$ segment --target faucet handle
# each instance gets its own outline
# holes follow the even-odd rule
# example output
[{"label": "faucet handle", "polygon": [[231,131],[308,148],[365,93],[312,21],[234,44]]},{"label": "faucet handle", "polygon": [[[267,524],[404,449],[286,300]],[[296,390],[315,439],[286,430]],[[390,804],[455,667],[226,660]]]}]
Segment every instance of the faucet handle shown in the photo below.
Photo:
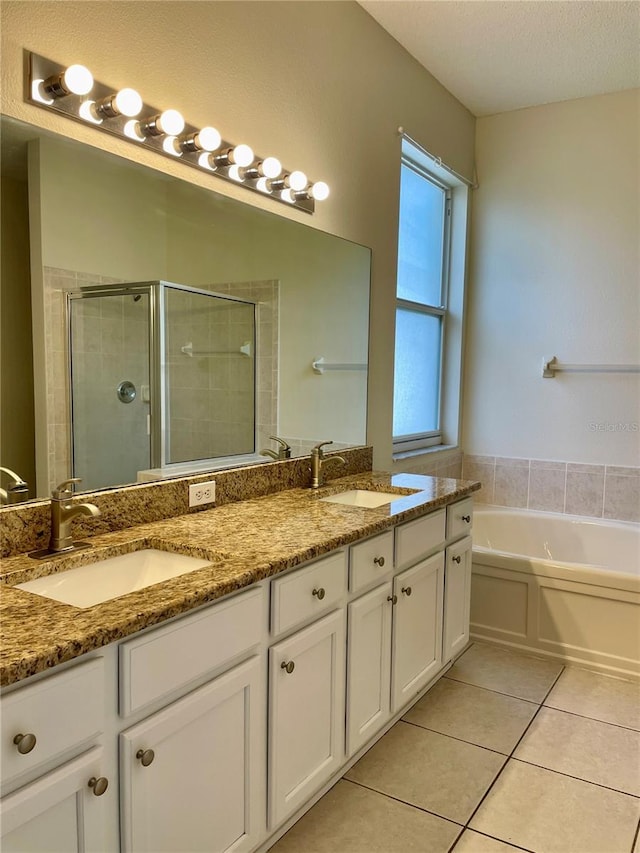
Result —
[{"label": "faucet handle", "polygon": [[76,478],[70,478],[60,483],[52,493],[52,499],[57,500],[63,500],[73,495],[72,485],[82,482],[82,478],[74,477]]},{"label": "faucet handle", "polygon": [[291,448],[289,444],[283,439],[274,435],[269,437],[280,445],[278,452],[278,457],[280,460],[287,459],[291,458]]},{"label": "faucet handle", "polygon": [[312,450],[312,455],[315,451],[320,458],[324,457],[323,456],[322,447],[328,445],[333,444],[333,440],[329,441],[325,441],[318,444],[314,446]]}]

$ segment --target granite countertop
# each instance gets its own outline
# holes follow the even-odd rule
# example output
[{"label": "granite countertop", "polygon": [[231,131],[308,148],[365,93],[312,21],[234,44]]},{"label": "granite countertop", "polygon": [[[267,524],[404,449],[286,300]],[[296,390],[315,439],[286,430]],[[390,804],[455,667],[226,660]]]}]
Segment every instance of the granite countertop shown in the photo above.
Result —
[{"label": "granite countertop", "polygon": [[[297,488],[92,537],[90,549],[40,562],[24,554],[3,559],[0,580],[0,686],[10,684],[101,647],[352,542],[387,529],[466,496],[481,487],[477,482],[416,475],[371,472],[339,478],[317,491]],[[16,584],[143,547],[156,547],[211,560],[212,565],[83,610],[14,588]],[[354,488],[397,492],[402,498],[376,508],[362,508],[320,501],[321,497]]]}]

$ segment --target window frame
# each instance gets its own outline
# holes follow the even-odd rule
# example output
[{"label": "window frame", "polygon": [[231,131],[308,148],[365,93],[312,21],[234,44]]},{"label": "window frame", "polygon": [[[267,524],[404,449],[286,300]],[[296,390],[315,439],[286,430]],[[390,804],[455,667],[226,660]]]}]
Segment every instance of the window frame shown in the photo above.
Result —
[{"label": "window frame", "polygon": [[[397,435],[393,432],[393,415],[392,419],[392,443],[394,455],[405,452],[435,447],[443,444],[443,390],[445,379],[445,358],[449,305],[449,298],[451,263],[451,241],[454,185],[447,183],[408,154],[402,152],[400,175],[404,166],[443,191],[444,195],[444,209],[442,243],[440,298],[441,305],[436,305],[404,299],[398,296],[398,278],[396,269],[396,296],[395,303],[396,335],[398,311],[404,309],[431,316],[441,317],[440,336],[440,349],[437,375],[438,387],[437,416],[437,429],[413,434]],[[399,206],[398,231],[398,265],[399,261],[400,226],[400,204]],[[394,399],[396,379],[394,364]]]}]

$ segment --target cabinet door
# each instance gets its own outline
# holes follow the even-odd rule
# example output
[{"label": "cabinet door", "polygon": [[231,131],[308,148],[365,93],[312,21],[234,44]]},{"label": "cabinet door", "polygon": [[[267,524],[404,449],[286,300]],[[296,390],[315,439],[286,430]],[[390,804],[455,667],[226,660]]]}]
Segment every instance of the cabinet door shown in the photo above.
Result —
[{"label": "cabinet door", "polygon": [[392,711],[396,713],[401,708],[435,676],[442,666],[442,628],[444,552],[439,553],[404,572],[394,578],[393,591],[396,601],[394,608],[392,663]]},{"label": "cabinet door", "polygon": [[255,846],[264,827],[265,797],[264,725],[265,713],[263,670],[258,657],[254,657],[120,735],[122,808],[122,844],[125,851],[156,853],[182,851],[214,853],[251,850]]},{"label": "cabinet door", "polygon": [[101,748],[95,748],[78,758],[45,775],[36,781],[3,798],[0,805],[0,817],[2,828],[1,850],[5,853],[81,853],[95,851],[107,851],[110,845],[106,839],[112,835],[106,831],[107,810],[105,806],[108,797],[115,796],[115,789],[107,790],[97,797],[93,792],[102,789],[89,787],[89,780],[100,777],[100,771],[104,765]]},{"label": "cabinet door", "polygon": [[327,616],[269,649],[270,712],[269,752],[269,824],[273,829],[308,799],[342,763],[344,756],[345,671],[345,646],[344,609]]},{"label": "cabinet door", "polygon": [[392,596],[392,585],[389,581],[348,605],[348,616],[347,723],[347,755],[352,755],[371,737],[379,730],[389,717],[390,706]]},{"label": "cabinet door", "polygon": [[472,542],[471,537],[466,537],[446,550],[445,575],[444,622],[443,662],[447,663],[464,649],[469,639],[470,598],[472,559]]}]

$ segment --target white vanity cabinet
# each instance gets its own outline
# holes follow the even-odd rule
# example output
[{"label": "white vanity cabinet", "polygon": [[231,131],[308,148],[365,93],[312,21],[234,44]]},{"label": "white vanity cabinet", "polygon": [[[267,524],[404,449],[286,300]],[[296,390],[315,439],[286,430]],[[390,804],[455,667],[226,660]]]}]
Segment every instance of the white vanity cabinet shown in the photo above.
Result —
[{"label": "white vanity cabinet", "polygon": [[106,851],[109,847],[107,825],[110,818],[109,799],[118,794],[113,782],[100,740],[104,725],[104,674],[102,657],[74,665],[2,696],[1,707],[2,753],[2,789],[9,792],[0,801],[1,849],[6,852],[35,853]]},{"label": "white vanity cabinet", "polygon": [[457,656],[465,647],[469,640],[471,583],[472,565],[472,540],[469,535],[446,549],[445,574],[443,653],[443,663],[447,663]]},{"label": "white vanity cabinet", "polygon": [[264,785],[264,696],[261,658],[254,656],[120,735],[121,786],[122,792],[122,849],[128,853],[174,853],[181,850],[204,853],[228,851],[250,851],[256,846],[264,829],[265,790]]},{"label": "white vanity cabinet", "polygon": [[269,650],[269,723],[268,752],[269,826],[272,830],[296,810],[328,780],[344,761],[345,669],[345,614],[344,601],[347,580],[346,551],[340,551],[271,582],[272,608],[272,632],[279,635],[286,627],[298,624],[301,612],[308,620],[331,607],[331,612],[271,646]]},{"label": "white vanity cabinet", "polygon": [[[172,853],[179,850],[204,853],[230,851],[237,853],[253,849],[264,832],[266,803],[264,750],[266,721],[265,667],[262,649],[265,616],[265,587],[258,586],[127,641],[119,645],[120,715],[127,716],[163,702],[164,706],[119,734],[122,853]],[[206,677],[208,681],[176,699],[176,691],[181,694]]]},{"label": "white vanity cabinet", "polygon": [[392,675],[392,712],[400,711],[442,668],[442,624],[444,581],[444,554],[440,552],[395,577],[393,583],[394,616],[393,627]]},{"label": "white vanity cabinet", "polygon": [[348,606],[348,652],[347,675],[348,694],[347,717],[347,754],[352,755],[377,733],[388,720],[390,712],[392,610],[393,605],[392,584],[390,580],[352,602]]}]

